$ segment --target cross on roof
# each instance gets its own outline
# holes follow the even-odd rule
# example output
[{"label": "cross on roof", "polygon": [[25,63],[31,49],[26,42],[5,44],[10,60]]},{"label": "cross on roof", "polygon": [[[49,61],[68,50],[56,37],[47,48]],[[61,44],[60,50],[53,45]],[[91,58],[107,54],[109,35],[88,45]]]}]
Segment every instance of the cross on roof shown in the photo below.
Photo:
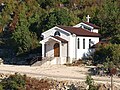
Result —
[{"label": "cross on roof", "polygon": [[87,22],[89,22],[91,17],[88,15],[87,14],[86,20],[87,18]]}]

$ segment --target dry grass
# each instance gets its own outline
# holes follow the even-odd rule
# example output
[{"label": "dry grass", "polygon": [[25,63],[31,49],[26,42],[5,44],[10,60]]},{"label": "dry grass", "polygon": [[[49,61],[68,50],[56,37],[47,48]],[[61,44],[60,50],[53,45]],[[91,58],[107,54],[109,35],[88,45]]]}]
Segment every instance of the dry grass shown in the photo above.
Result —
[{"label": "dry grass", "polygon": [[65,64],[63,65],[70,66],[79,66],[84,65],[83,61],[79,59],[80,60],[75,61],[72,63]]},{"label": "dry grass", "polygon": [[50,81],[44,79],[38,80],[34,78],[27,77],[26,80],[26,90],[47,90],[52,89],[52,85],[48,82]]}]

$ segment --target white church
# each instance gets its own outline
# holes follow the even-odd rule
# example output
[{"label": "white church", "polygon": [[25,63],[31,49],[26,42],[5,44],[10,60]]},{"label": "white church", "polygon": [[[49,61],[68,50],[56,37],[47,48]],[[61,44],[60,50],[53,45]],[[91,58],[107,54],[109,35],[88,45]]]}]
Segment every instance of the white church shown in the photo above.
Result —
[{"label": "white church", "polygon": [[99,42],[100,34],[98,33],[99,27],[91,23],[89,23],[89,19],[90,19],[89,15],[85,18],[87,18],[87,22],[82,22],[72,27],[73,26],[56,26],[42,33],[43,38],[44,39],[39,42],[42,44],[42,58],[46,59],[46,64],[60,64],[71,63],[76,60],[84,58],[85,55],[89,53],[90,50],[94,50],[90,48],[92,46]]}]

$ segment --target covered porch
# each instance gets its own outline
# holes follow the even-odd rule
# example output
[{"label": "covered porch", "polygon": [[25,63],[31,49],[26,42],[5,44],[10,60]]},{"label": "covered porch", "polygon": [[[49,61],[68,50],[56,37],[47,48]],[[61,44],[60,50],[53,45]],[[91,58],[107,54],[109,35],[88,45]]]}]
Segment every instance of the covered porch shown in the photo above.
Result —
[{"label": "covered porch", "polygon": [[42,45],[42,54],[43,60],[46,62],[43,64],[64,64],[68,62],[68,41],[59,37],[60,36],[51,36],[45,39],[40,42]]}]

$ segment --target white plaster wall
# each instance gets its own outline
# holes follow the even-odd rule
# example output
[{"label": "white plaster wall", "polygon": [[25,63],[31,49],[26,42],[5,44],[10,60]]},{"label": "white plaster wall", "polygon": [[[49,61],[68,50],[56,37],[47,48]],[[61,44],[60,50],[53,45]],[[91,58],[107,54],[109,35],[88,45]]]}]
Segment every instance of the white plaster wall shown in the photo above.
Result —
[{"label": "white plaster wall", "polygon": [[[81,59],[82,58],[84,54],[88,53],[89,47],[89,40],[90,38],[92,42],[93,40],[94,44],[95,44],[99,42],[99,37],[82,37],[78,36],[80,37],[76,37],[80,39],[80,48],[78,49],[77,47],[77,59]],[[83,49],[83,39],[85,39],[85,49]]]},{"label": "white plaster wall", "polygon": [[83,25],[88,27],[92,29],[93,29],[93,27],[84,23],[80,23],[72,27],[81,27]]},{"label": "white plaster wall", "polygon": [[53,64],[65,64],[66,62],[66,57],[56,57],[50,62],[51,66]]},{"label": "white plaster wall", "polygon": [[70,40],[70,33],[64,32],[64,30],[59,28],[56,28],[54,31],[53,36],[55,32],[58,31],[59,31],[61,36],[60,37],[68,41]]},{"label": "white plaster wall", "polygon": [[61,57],[63,58],[59,57],[56,57],[50,61],[47,61],[41,65],[51,65],[60,64],[58,65],[62,64],[65,64],[66,62],[66,57]]},{"label": "white plaster wall", "polygon": [[54,36],[54,33],[57,31],[59,31],[61,36],[60,37],[64,39],[69,41],[70,37],[68,36],[70,36],[68,32],[64,31],[64,30],[57,27],[54,27],[48,30],[41,34],[44,36],[44,39],[50,37],[50,36]]},{"label": "white plaster wall", "polygon": [[[72,58],[73,58],[73,42],[72,35],[70,35],[69,48],[69,57]],[[71,61],[70,60],[70,62],[71,62]]]},{"label": "white plaster wall", "polygon": [[67,43],[63,43],[65,44],[62,44],[62,52],[61,55],[62,53],[61,57],[67,57]]},{"label": "white plaster wall", "polygon": [[65,57],[55,57],[54,59],[50,61],[50,63],[51,65],[56,64],[65,64],[66,62],[66,61]]},{"label": "white plaster wall", "polygon": [[43,66],[46,65],[51,65],[58,64],[56,57],[54,58],[50,61],[47,61],[42,64]]},{"label": "white plaster wall", "polygon": [[51,65],[56,64],[57,64],[57,61],[55,57],[54,59],[50,61],[50,63]]},{"label": "white plaster wall", "polygon": [[77,54],[76,47],[76,35],[72,35],[70,36],[69,47],[69,54],[70,62],[71,64],[73,60],[77,58],[76,55],[77,57],[76,52]]},{"label": "white plaster wall", "polygon": [[45,39],[49,37],[54,33],[54,28],[56,27],[54,27],[50,29],[42,33],[42,35],[44,36],[44,40]]},{"label": "white plaster wall", "polygon": [[56,57],[50,61],[47,61],[43,64],[41,65],[49,65],[60,64],[60,60],[59,62],[57,57]]},{"label": "white plaster wall", "polygon": [[93,29],[93,32],[98,33],[98,29]]},{"label": "white plaster wall", "polygon": [[61,63],[59,64],[65,64],[66,62],[66,57],[61,57]]}]

